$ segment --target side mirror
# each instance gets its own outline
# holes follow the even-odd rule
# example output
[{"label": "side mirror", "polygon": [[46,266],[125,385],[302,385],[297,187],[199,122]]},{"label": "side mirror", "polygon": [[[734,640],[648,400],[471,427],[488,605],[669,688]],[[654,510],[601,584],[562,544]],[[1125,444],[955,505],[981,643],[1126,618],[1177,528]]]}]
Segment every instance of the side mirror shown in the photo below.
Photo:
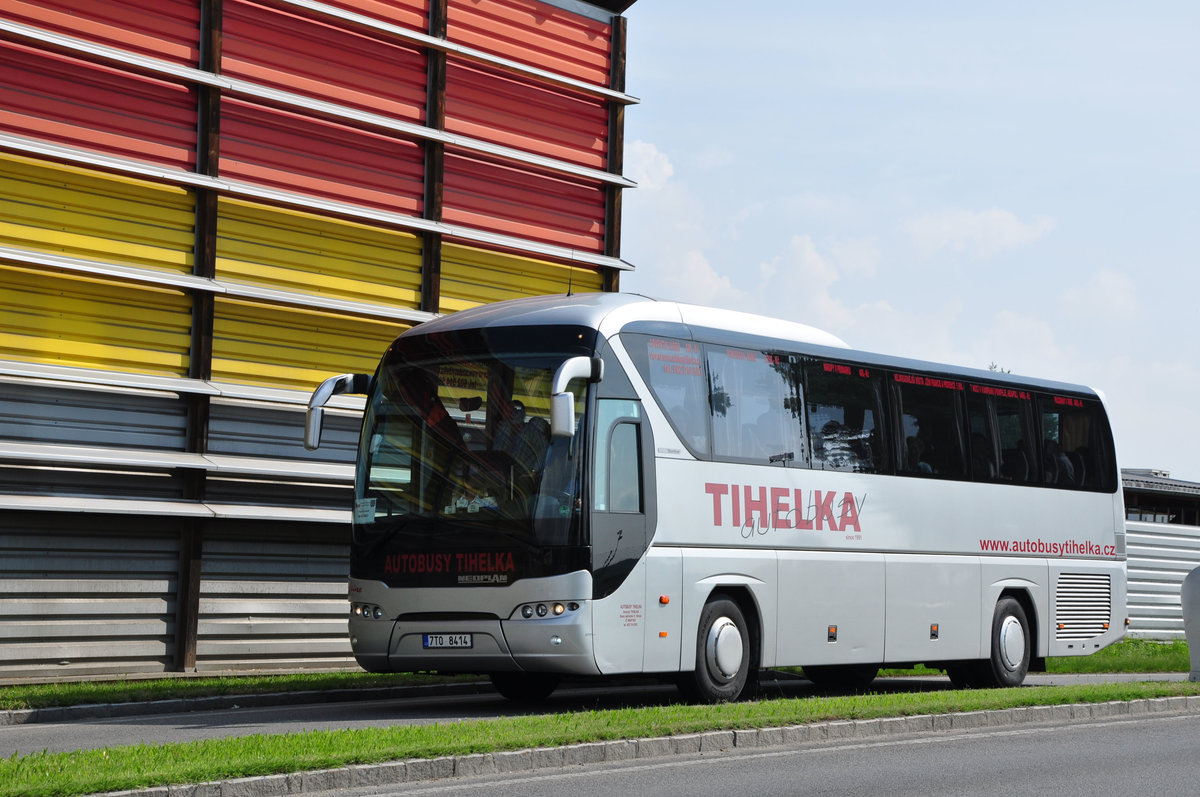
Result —
[{"label": "side mirror", "polygon": [[575,356],[564,361],[555,373],[552,381],[550,411],[551,437],[571,437],[575,434],[574,394],[566,390],[567,385],[574,379],[582,378],[592,382],[599,382],[603,377],[603,361],[598,357]]},{"label": "side mirror", "polygon": [[304,441],[305,449],[315,450],[319,447],[323,420],[323,408],[333,396],[341,394],[367,394],[370,390],[371,376],[367,374],[342,374],[325,380],[314,391],[308,404]]}]

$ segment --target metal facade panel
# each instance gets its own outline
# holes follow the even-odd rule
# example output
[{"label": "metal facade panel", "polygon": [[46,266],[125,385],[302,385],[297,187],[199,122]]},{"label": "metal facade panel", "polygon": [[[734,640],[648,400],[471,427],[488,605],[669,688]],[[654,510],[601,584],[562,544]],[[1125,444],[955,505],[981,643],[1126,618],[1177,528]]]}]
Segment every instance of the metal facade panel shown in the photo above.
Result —
[{"label": "metal facade panel", "polygon": [[0,379],[0,440],[138,449],[183,451],[186,432],[186,406],[175,395],[131,390],[87,390],[24,380]]},{"label": "metal facade panel", "polygon": [[224,531],[206,542],[204,549],[196,668],[201,671],[266,666],[351,666],[352,660],[348,637],[349,604],[347,599],[348,553],[344,532],[298,534],[294,528],[278,533],[260,524],[229,528],[243,532],[235,535]]},{"label": "metal facade panel", "polygon": [[[311,460],[329,462],[353,463],[357,447],[361,413],[345,410],[326,410],[320,449],[307,451],[302,444],[306,407],[298,405],[285,405],[213,399],[211,403],[208,448],[208,453],[273,458],[288,460]],[[5,427],[0,418],[0,436]]]},{"label": "metal facade panel", "polygon": [[175,594],[179,563],[178,538],[165,521],[141,518],[90,517],[84,524],[76,514],[5,512],[0,527],[0,676],[53,675],[168,671],[172,663],[175,627]]},{"label": "metal facade panel", "polygon": [[426,53],[412,46],[379,37],[294,10],[260,5],[242,0],[224,0],[222,73],[306,96],[317,98],[412,122],[424,123],[427,61]]},{"label": "metal facade panel", "polygon": [[342,124],[227,98],[222,102],[220,175],[261,185],[418,216],[422,213],[424,185],[424,146],[416,142],[400,140]]},{"label": "metal facade panel", "polygon": [[506,164],[469,153],[453,152],[448,147],[445,158],[444,201],[443,220],[483,230],[596,253],[603,252],[605,188],[595,181],[550,174],[515,164]]},{"label": "metal facade panel", "polygon": [[88,260],[191,273],[194,238],[194,197],[184,189],[99,174],[75,168],[44,165],[30,159],[0,156],[0,245],[57,254]]},{"label": "metal facade panel", "polygon": [[441,298],[441,312],[453,312],[486,303],[521,297],[572,292],[599,292],[602,288],[602,276],[598,271],[552,263],[519,256],[446,243],[442,249]]},{"label": "metal facade panel", "polygon": [[450,0],[448,7],[448,40],[490,53],[598,85],[609,86],[612,23],[599,21],[535,0]]},{"label": "metal facade panel", "polygon": [[34,2],[19,0],[0,0],[0,15],[46,30],[111,46],[185,65],[197,64],[200,21],[200,3],[195,0],[38,0]]},{"label": "metal facade panel", "polygon": [[65,56],[48,53],[23,45],[0,42],[0,125],[0,130],[36,139],[184,169],[192,169],[195,162],[196,130],[196,96],[189,87],[125,72]]},{"label": "metal facade panel", "polygon": [[1184,635],[1181,599],[1181,587],[1183,580],[1191,570],[1200,565],[1200,527],[1128,521],[1126,527],[1127,572],[1128,576],[1127,599],[1131,636],[1162,639],[1182,639]]},{"label": "metal facade panel", "polygon": [[383,350],[405,327],[400,325],[334,314],[218,299],[216,303],[213,343],[213,376],[215,380],[310,390],[331,374],[351,371],[372,373]]},{"label": "metal facade panel", "polygon": [[487,66],[458,62],[451,58],[447,67],[446,110],[446,129],[451,132],[598,169],[606,168],[608,141],[608,110],[604,101],[568,89],[532,82]]},{"label": "metal facade panel", "polygon": [[323,0],[327,5],[393,25],[406,28],[422,34],[428,33],[429,7],[429,0]]},{"label": "metal facade panel", "polygon": [[190,344],[191,299],[180,292],[149,287],[137,287],[93,279],[0,267],[0,285],[4,286],[5,301],[0,307],[0,347],[8,359],[128,372],[183,376],[187,374]]},{"label": "metal facade panel", "polygon": [[421,273],[421,240],[414,235],[297,212],[223,200],[217,224],[217,278],[343,299],[419,309]]}]

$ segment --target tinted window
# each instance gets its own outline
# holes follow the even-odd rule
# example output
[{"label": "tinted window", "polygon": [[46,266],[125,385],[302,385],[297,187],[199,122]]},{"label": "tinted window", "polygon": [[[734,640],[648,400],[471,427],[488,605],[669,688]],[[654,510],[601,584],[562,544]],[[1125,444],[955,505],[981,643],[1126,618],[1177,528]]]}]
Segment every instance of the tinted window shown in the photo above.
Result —
[{"label": "tinted window", "polygon": [[695,454],[705,457],[709,452],[708,432],[708,387],[704,372],[701,346],[695,342],[645,335],[624,334],[621,338],[639,371],[682,442]]},{"label": "tinted window", "polygon": [[1042,436],[1042,465],[1044,482],[1050,486],[1106,491],[1115,490],[1115,473],[1111,452],[1111,435],[1099,402],[1072,397],[1056,396],[1041,396],[1038,401]]},{"label": "tinted window", "polygon": [[707,346],[712,418],[712,442],[714,457],[758,463],[806,463],[800,391],[794,366],[789,356],[721,346]]},{"label": "tinted window", "polygon": [[840,363],[816,361],[805,365],[806,408],[812,467],[818,469],[873,473],[886,472],[888,468],[887,451],[882,438],[880,403],[880,379],[867,368]]},{"label": "tinted window", "polygon": [[925,475],[946,478],[962,478],[965,474],[963,447],[958,416],[958,397],[964,388],[963,383],[955,380],[923,375],[897,373],[892,375],[896,401],[900,455],[897,471],[912,475]]},{"label": "tinted window", "polygon": [[1032,431],[1032,395],[1026,391],[1013,388],[971,384],[967,393],[968,423],[968,452],[971,476],[975,480],[1008,482],[1024,484],[1036,483],[1037,478],[1037,461],[1032,444],[1035,437]]}]

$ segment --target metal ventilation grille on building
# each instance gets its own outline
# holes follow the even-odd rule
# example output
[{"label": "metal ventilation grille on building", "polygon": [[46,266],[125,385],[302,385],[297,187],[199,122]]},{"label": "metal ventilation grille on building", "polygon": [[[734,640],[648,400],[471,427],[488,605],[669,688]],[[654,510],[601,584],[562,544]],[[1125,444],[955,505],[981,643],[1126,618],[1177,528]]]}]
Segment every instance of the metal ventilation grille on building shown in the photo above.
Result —
[{"label": "metal ventilation grille on building", "polygon": [[1064,573],[1059,576],[1055,596],[1056,639],[1064,640],[1075,639],[1088,639],[1100,636],[1108,630],[1111,619],[1111,585],[1110,576],[1106,574],[1080,574]]}]

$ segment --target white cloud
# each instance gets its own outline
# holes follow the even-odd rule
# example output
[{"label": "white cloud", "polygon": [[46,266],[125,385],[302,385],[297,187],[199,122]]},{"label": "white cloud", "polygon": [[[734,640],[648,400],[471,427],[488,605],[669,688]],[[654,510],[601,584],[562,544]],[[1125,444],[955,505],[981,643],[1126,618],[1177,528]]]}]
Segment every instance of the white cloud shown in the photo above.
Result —
[{"label": "white cloud", "polygon": [[663,188],[674,174],[674,168],[666,154],[662,152],[652,143],[641,141],[634,141],[626,146],[625,174],[631,179],[638,183],[638,190],[651,191]]},{"label": "white cloud", "polygon": [[700,251],[689,251],[684,254],[675,278],[672,282],[676,289],[672,295],[664,297],[696,304],[726,307],[744,307],[749,303],[747,294],[734,286],[733,281],[729,276],[720,274],[713,268]]},{"label": "white cloud", "polygon": [[1037,216],[1025,223],[1010,211],[994,208],[986,211],[954,210],[924,213],[904,223],[905,231],[922,254],[929,255],[945,250],[986,260],[1002,250],[1029,245],[1046,236],[1055,227],[1053,219],[1045,215]]},{"label": "white cloud", "polygon": [[1061,304],[1063,313],[1071,317],[1098,320],[1108,327],[1114,318],[1123,318],[1127,324],[1132,317],[1140,315],[1141,307],[1134,282],[1125,275],[1110,269],[1103,269],[1063,294]]}]

